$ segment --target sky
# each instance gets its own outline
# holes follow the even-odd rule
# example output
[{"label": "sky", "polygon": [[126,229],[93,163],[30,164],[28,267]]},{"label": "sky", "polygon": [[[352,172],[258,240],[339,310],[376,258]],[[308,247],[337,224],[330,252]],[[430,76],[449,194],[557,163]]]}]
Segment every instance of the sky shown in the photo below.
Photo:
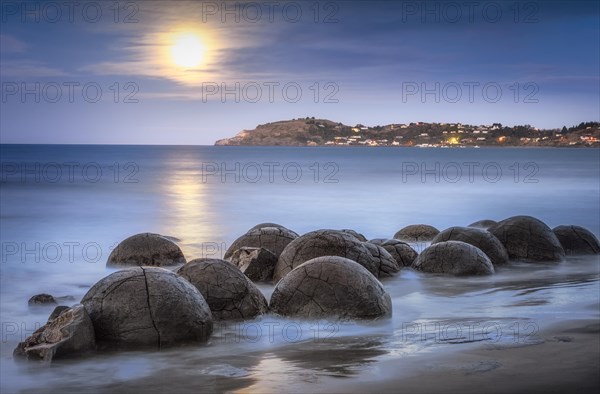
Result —
[{"label": "sky", "polygon": [[359,123],[370,126],[394,123],[431,122],[519,125],[528,124],[541,128],[557,128],[600,119],[600,14],[598,1],[231,1],[5,1],[1,1],[0,50],[0,143],[113,144],[189,144],[212,145],[215,141],[268,122],[310,116],[354,125]]}]

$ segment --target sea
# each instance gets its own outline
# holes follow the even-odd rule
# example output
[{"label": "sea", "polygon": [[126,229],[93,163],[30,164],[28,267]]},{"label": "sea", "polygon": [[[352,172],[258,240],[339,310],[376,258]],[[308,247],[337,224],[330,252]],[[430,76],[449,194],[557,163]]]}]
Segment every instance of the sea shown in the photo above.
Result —
[{"label": "sea", "polygon": [[[400,371],[423,355],[465,351],[466,347],[487,344],[535,343],[545,326],[571,319],[599,319],[599,256],[571,257],[564,262],[551,264],[513,264],[488,277],[458,278],[434,276],[403,269],[398,276],[381,281],[393,300],[393,318],[381,322],[306,321],[269,315],[249,321],[217,325],[209,344],[170,349],[104,353],[46,365],[14,362],[12,353],[17,344],[46,322],[53,307],[28,307],[28,299],[36,293],[50,293],[66,306],[77,303],[95,282],[114,271],[105,267],[109,253],[119,242],[131,235],[149,231],[174,238],[188,260],[203,257],[221,258],[229,244],[259,222],[276,222],[300,234],[319,229],[353,229],[368,238],[390,238],[405,225],[424,223],[442,230],[451,226],[465,226],[482,219],[500,220],[515,215],[531,215],[553,227],[565,224],[580,225],[600,236],[600,149],[533,148],[267,147],[42,145],[1,145],[0,216],[0,307],[1,311],[0,392],[159,392],[163,391],[318,392],[324,379],[330,391],[336,391],[336,382],[377,373],[380,362],[396,360]],[[274,286],[260,283],[259,288],[269,299]],[[420,252],[428,244],[412,244]]]}]

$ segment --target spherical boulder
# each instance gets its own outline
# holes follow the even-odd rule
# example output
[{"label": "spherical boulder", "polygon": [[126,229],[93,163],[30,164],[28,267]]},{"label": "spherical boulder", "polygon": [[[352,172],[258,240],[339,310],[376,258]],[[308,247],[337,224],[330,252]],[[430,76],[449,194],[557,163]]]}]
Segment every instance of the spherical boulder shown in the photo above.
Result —
[{"label": "spherical boulder", "polygon": [[490,260],[486,254],[478,248],[470,244],[459,241],[447,241],[434,244],[424,250],[415,260],[412,266],[415,270],[431,273],[436,273],[449,274],[457,276],[480,275],[486,275],[495,273],[494,268]]},{"label": "spherical boulder", "polygon": [[499,266],[507,264],[509,260],[508,254],[504,246],[494,235],[487,231],[480,228],[464,227],[457,227],[451,227],[443,231],[432,240],[432,244],[448,241],[461,241],[472,245],[482,250],[487,255],[494,266]]},{"label": "spherical boulder", "polygon": [[383,240],[379,245],[385,249],[396,261],[400,268],[405,267],[410,267],[418,254],[410,245],[404,242],[400,241],[396,239],[389,239],[387,240]]},{"label": "spherical boulder", "polygon": [[94,326],[97,341],[108,346],[129,347],[149,346],[162,347],[184,342],[204,342],[210,337],[213,327],[213,319],[209,308],[201,293],[187,281],[169,270],[156,267],[134,267],[115,272],[102,279],[93,286],[83,298],[81,303],[85,306]]},{"label": "spherical boulder", "polygon": [[367,247],[355,237],[349,234],[336,230],[317,230],[303,235],[291,242],[280,255],[273,276],[274,284],[295,268],[305,262],[316,257],[327,256],[338,256],[348,258],[356,262],[364,267],[370,272],[377,277],[386,275],[393,270],[393,267],[381,266],[382,261],[377,261]]},{"label": "spherical boulder", "polygon": [[562,245],[556,236],[546,224],[535,218],[528,216],[514,216],[501,221],[494,226],[490,227],[488,231],[498,238],[505,247],[508,253],[510,259],[521,260],[527,262],[557,262],[563,260],[565,255]]},{"label": "spherical boulder", "polygon": [[49,294],[43,293],[32,296],[28,301],[28,305],[30,306],[51,305],[56,305],[57,303],[55,297]]},{"label": "spherical boulder", "polygon": [[241,272],[254,282],[270,282],[272,281],[274,269],[278,259],[272,252],[264,248],[257,248],[243,247],[233,252],[229,261],[240,269]]},{"label": "spherical boulder", "polygon": [[390,316],[392,312],[390,297],[381,284],[371,273],[358,263],[349,259],[337,256],[325,256],[312,259],[297,267],[277,283],[270,301],[270,307],[273,312],[283,316],[315,319],[326,318],[355,319],[375,319]]},{"label": "spherical boulder", "polygon": [[440,231],[436,228],[432,226],[424,224],[413,224],[405,227],[399,230],[392,238],[403,241],[412,242],[423,242],[432,240]]},{"label": "spherical boulder", "polygon": [[251,230],[234,241],[227,250],[224,256],[224,260],[228,260],[235,251],[243,247],[255,247],[268,249],[278,257],[286,246],[292,241],[298,237],[297,233],[282,227],[263,227],[261,228]]},{"label": "spherical boulder", "polygon": [[468,227],[478,228],[487,229],[497,224],[497,222],[493,220],[485,219],[484,220],[480,220],[475,222],[468,225]]},{"label": "spherical boulder", "polygon": [[268,304],[264,296],[256,286],[235,266],[228,261],[216,259],[196,259],[182,266],[177,273],[194,285],[204,297],[215,320],[251,319],[268,311]]},{"label": "spherical boulder", "polygon": [[600,254],[600,243],[593,233],[583,227],[574,225],[562,225],[554,228],[553,231],[561,244],[567,255],[577,255]]},{"label": "spherical boulder", "polygon": [[148,233],[140,233],[132,236],[122,241],[110,254],[107,261],[107,266],[112,267],[143,266],[154,266],[158,267],[165,266],[172,266],[180,264],[184,264],[186,260],[180,248],[173,242],[160,234]]},{"label": "spherical boulder", "polygon": [[286,227],[277,223],[265,222],[266,223],[261,223],[254,226],[246,232],[251,232],[251,231],[268,227],[280,228],[281,229],[289,231],[297,236],[299,235]]},{"label": "spherical boulder", "polygon": [[367,242],[363,242],[363,244],[367,249],[375,261],[375,265],[379,267],[379,273],[378,277],[391,277],[401,269],[397,262],[387,250],[381,246]]},{"label": "spherical boulder", "polygon": [[352,235],[360,241],[363,242],[367,242],[367,241],[366,237],[362,234],[355,231],[351,229],[343,229],[339,231]]}]

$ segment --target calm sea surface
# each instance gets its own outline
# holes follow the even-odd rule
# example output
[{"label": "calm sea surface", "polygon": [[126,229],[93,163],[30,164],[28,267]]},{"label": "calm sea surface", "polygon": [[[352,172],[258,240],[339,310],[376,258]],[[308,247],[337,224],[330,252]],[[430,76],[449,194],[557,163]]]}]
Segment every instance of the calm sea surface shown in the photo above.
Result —
[{"label": "calm sea surface", "polygon": [[[55,363],[51,368],[13,363],[12,349],[45,321],[52,308],[27,308],[28,297],[43,292],[64,298],[62,303],[75,304],[96,281],[110,273],[104,266],[111,249],[122,239],[139,232],[153,232],[175,237],[187,258],[220,257],[229,243],[259,222],[278,222],[301,234],[318,228],[351,228],[370,238],[390,237],[407,224],[426,223],[441,229],[485,219],[500,220],[520,213],[537,217],[552,227],[562,224],[578,224],[600,234],[600,150],[588,149],[491,149],[344,148],[2,145],[0,200],[2,260],[0,265],[2,341],[0,354],[2,391],[108,392],[151,383],[155,390],[167,387],[182,390],[316,391],[321,378],[358,376],[374,372],[379,361],[392,358],[401,363],[426,352],[448,352],[452,343],[536,341],[536,331],[562,319],[598,319],[599,284],[598,257],[574,258],[557,265],[514,265],[486,278],[458,279],[426,276],[406,269],[397,277],[383,282],[393,298],[394,318],[378,324],[292,321],[270,315],[244,324],[218,325],[210,345],[157,352],[129,352]],[[260,285],[268,298],[273,286]]]}]

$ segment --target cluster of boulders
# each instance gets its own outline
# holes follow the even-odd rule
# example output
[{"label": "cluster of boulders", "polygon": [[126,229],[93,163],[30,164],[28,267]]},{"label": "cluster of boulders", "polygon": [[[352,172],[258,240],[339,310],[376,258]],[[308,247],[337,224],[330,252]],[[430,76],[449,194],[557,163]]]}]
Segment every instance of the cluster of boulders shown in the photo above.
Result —
[{"label": "cluster of boulders", "polygon": [[[425,224],[410,225],[398,231],[392,239],[377,238],[369,240],[353,230],[319,230],[300,235],[276,223],[261,223],[234,241],[222,259],[196,259],[188,262],[173,238],[151,233],[137,234],[122,241],[108,258],[107,266],[124,268],[105,277],[91,287],[80,303],[71,307],[57,305],[46,324],[17,346],[13,354],[29,359],[49,361],[55,358],[85,353],[98,348],[162,347],[185,343],[203,343],[210,339],[214,321],[252,319],[269,312],[287,317],[357,319],[377,319],[389,317],[392,312],[391,300],[381,281],[392,277],[407,268],[430,273],[460,276],[489,274],[515,260],[526,262],[557,262],[572,254],[600,254],[600,242],[591,232],[579,226],[558,226],[553,230],[539,220],[528,216],[516,216],[500,221],[483,220],[464,227],[451,227],[442,231]],[[40,294],[29,299],[30,306],[55,305],[58,301],[49,294]],[[276,286],[269,302],[257,287],[256,282],[271,283]],[[413,247],[415,243],[431,243],[419,255]]]}]

